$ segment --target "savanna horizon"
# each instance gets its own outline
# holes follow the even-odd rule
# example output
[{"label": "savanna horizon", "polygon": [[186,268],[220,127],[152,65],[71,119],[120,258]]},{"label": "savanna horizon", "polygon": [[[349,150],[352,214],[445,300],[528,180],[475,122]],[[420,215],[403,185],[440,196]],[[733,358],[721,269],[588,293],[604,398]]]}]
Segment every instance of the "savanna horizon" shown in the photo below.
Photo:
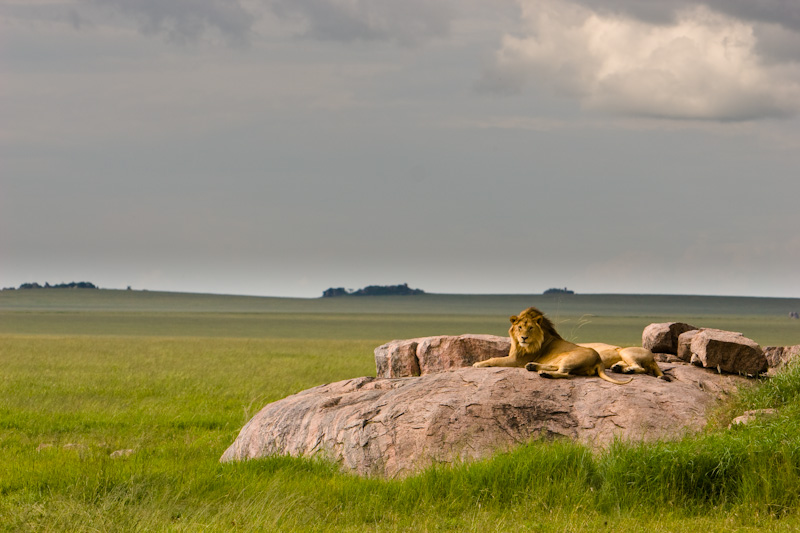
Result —
[{"label": "savanna horizon", "polygon": [[[453,295],[377,296],[305,299],[94,289],[29,290],[0,291],[0,333],[53,334],[93,334],[232,337],[347,338],[380,341],[431,335],[477,333],[507,335],[507,318],[532,305],[541,309],[553,320],[564,337],[576,342],[606,342],[614,344],[635,345],[641,343],[641,331],[651,322],[684,321],[694,325],[739,331],[765,346],[797,344],[800,321],[789,319],[789,313],[800,310],[800,299],[657,295]],[[304,319],[314,317],[317,326],[311,331],[304,326]]]}]

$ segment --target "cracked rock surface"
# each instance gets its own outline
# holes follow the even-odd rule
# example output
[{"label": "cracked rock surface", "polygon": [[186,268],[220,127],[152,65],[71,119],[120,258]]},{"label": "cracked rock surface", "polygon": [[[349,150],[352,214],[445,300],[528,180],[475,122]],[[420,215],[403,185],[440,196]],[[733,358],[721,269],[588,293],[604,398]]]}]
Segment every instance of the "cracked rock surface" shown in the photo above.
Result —
[{"label": "cracked rock surface", "polygon": [[274,455],[313,456],[319,454],[340,463],[342,469],[364,476],[402,477],[437,462],[450,463],[484,458],[535,438],[569,438],[599,449],[616,439],[633,440],[675,439],[704,427],[706,409],[733,390],[746,379],[690,365],[660,363],[662,370],[673,379],[670,383],[647,375],[636,375],[628,385],[615,385],[594,377],[547,381],[533,372],[515,368],[461,368],[403,378],[357,378],[315,387],[267,405],[246,424],[233,444],[223,454],[221,461],[243,460]]}]

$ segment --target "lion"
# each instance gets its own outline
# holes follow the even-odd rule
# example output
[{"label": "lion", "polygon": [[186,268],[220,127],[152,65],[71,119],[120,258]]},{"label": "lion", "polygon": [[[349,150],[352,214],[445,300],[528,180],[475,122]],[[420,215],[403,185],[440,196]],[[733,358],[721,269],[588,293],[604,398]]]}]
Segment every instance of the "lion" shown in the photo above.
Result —
[{"label": "lion", "polygon": [[603,362],[605,368],[615,372],[629,374],[649,374],[669,382],[671,380],[663,374],[656,362],[653,352],[645,348],[639,347],[629,347],[623,348],[618,346],[602,343],[578,343],[579,346],[593,349],[598,352]]},{"label": "lion", "polygon": [[474,367],[524,367],[530,371],[537,371],[540,376],[548,378],[568,378],[574,375],[585,376],[597,376],[609,382],[622,385],[630,382],[632,378],[626,381],[614,380],[605,374],[603,362],[598,352],[594,349],[576,345],[565,340],[557,333],[553,324],[543,313],[534,307],[530,307],[517,316],[510,316],[511,326],[509,330],[511,346],[508,356],[493,358],[475,363]]}]

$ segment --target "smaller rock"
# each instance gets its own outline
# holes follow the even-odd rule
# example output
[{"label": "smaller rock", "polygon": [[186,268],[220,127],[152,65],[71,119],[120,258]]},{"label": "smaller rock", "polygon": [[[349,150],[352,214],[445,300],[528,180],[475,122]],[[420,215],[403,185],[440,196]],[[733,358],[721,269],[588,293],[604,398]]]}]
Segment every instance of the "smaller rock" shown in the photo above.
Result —
[{"label": "smaller rock", "polygon": [[770,373],[774,373],[788,364],[796,358],[800,357],[800,345],[795,345],[793,346],[769,347],[764,348],[764,354],[766,358]]},{"label": "smaller rock", "polygon": [[695,335],[702,330],[694,329],[680,334],[678,338],[677,355],[678,360],[684,362],[690,362],[692,357],[691,346],[691,342]]},{"label": "smaller rock", "polygon": [[424,339],[417,347],[417,356],[419,363],[421,375],[444,372],[472,366],[476,362],[490,358],[507,356],[510,349],[510,338],[487,335],[467,334],[469,335],[432,337]]},{"label": "smaller rock", "polygon": [[684,363],[678,357],[677,355],[662,353],[654,353],[654,358],[656,362],[667,363]]},{"label": "smaller rock", "polygon": [[678,347],[678,337],[684,332],[699,329],[688,324],[677,322],[670,322],[666,323],[654,323],[649,325],[643,330],[642,339],[642,347],[646,348],[654,353],[664,353],[676,355]]},{"label": "smaller rock", "polygon": [[729,428],[739,425],[746,425],[755,421],[773,417],[777,415],[777,409],[759,409],[757,410],[753,410],[747,411],[742,415],[733,419],[729,425]]},{"label": "smaller rock", "polygon": [[475,362],[494,357],[503,357],[509,354],[510,338],[491,335],[468,334],[459,336],[439,336],[392,341],[376,348],[374,352],[377,378],[414,377],[472,366]]},{"label": "smaller rock", "polygon": [[416,352],[419,343],[422,339],[410,339],[406,340],[395,340],[380,346],[374,350],[374,354],[376,365],[376,373],[377,377],[405,377],[420,376],[420,370]]},{"label": "smaller rock", "polygon": [[699,366],[715,369],[721,372],[750,375],[757,375],[767,370],[767,361],[762,349],[754,340],[745,337],[740,333],[711,329],[703,329],[692,338],[690,345],[691,355],[691,362]]},{"label": "smaller rock", "polygon": [[118,458],[127,457],[135,453],[136,452],[132,449],[122,449],[114,451],[110,454],[110,458],[114,459]]}]

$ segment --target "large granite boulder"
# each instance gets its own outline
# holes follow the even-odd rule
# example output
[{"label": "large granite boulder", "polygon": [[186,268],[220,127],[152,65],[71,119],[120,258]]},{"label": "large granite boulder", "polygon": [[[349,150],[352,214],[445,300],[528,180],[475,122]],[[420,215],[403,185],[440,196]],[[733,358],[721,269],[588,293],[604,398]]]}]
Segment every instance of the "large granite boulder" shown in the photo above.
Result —
[{"label": "large granite boulder", "polygon": [[[696,364],[660,363],[661,370],[673,380],[668,382],[645,375],[635,375],[628,385],[615,385],[591,376],[548,381],[537,374],[516,368],[471,368],[474,361],[508,355],[509,338],[486,335],[439,336],[390,342],[375,349],[377,378],[365,377],[319,386],[265,406],[244,428],[220,459],[224,461],[245,460],[273,455],[322,456],[338,462],[344,470],[367,476],[404,477],[434,463],[450,463],[480,459],[536,438],[568,438],[599,449],[616,439],[635,441],[678,438],[705,426],[705,410],[748,380],[740,375],[725,375],[720,372],[755,375],[765,369],[767,359],[757,344],[737,333],[696,329],[681,322],[649,325],[654,335],[643,334],[652,350],[676,352]],[[786,361],[796,352],[775,349],[771,359]]]},{"label": "large granite boulder", "polygon": [[491,335],[468,334],[459,336],[439,336],[392,341],[376,348],[374,352],[378,377],[410,377],[442,372],[470,366],[476,362],[490,358],[507,356],[510,349],[510,338]]},{"label": "large granite boulder", "polygon": [[646,348],[654,353],[677,354],[678,348],[678,339],[681,334],[689,331],[699,329],[688,324],[677,322],[670,322],[666,323],[654,323],[649,325],[643,330],[642,337],[642,347]]},{"label": "large granite boulder", "polygon": [[755,376],[768,370],[768,363],[761,347],[754,341],[738,333],[714,329],[703,329],[691,338],[690,346],[692,363],[708,368],[716,369],[720,372],[736,373]]},{"label": "large granite boulder", "polygon": [[593,377],[553,380],[542,379],[538,374],[515,368],[466,368],[409,378],[358,378],[315,387],[265,406],[241,431],[234,443],[225,451],[221,461],[245,460],[273,455],[320,456],[339,462],[344,470],[367,476],[403,477],[431,464],[476,460],[536,438],[569,438],[596,448],[606,446],[616,438],[633,441],[676,438],[704,427],[706,409],[746,380],[738,376],[728,376],[692,365],[660,364],[663,371],[673,379],[670,383],[647,375],[636,375],[628,385],[615,385]]}]

